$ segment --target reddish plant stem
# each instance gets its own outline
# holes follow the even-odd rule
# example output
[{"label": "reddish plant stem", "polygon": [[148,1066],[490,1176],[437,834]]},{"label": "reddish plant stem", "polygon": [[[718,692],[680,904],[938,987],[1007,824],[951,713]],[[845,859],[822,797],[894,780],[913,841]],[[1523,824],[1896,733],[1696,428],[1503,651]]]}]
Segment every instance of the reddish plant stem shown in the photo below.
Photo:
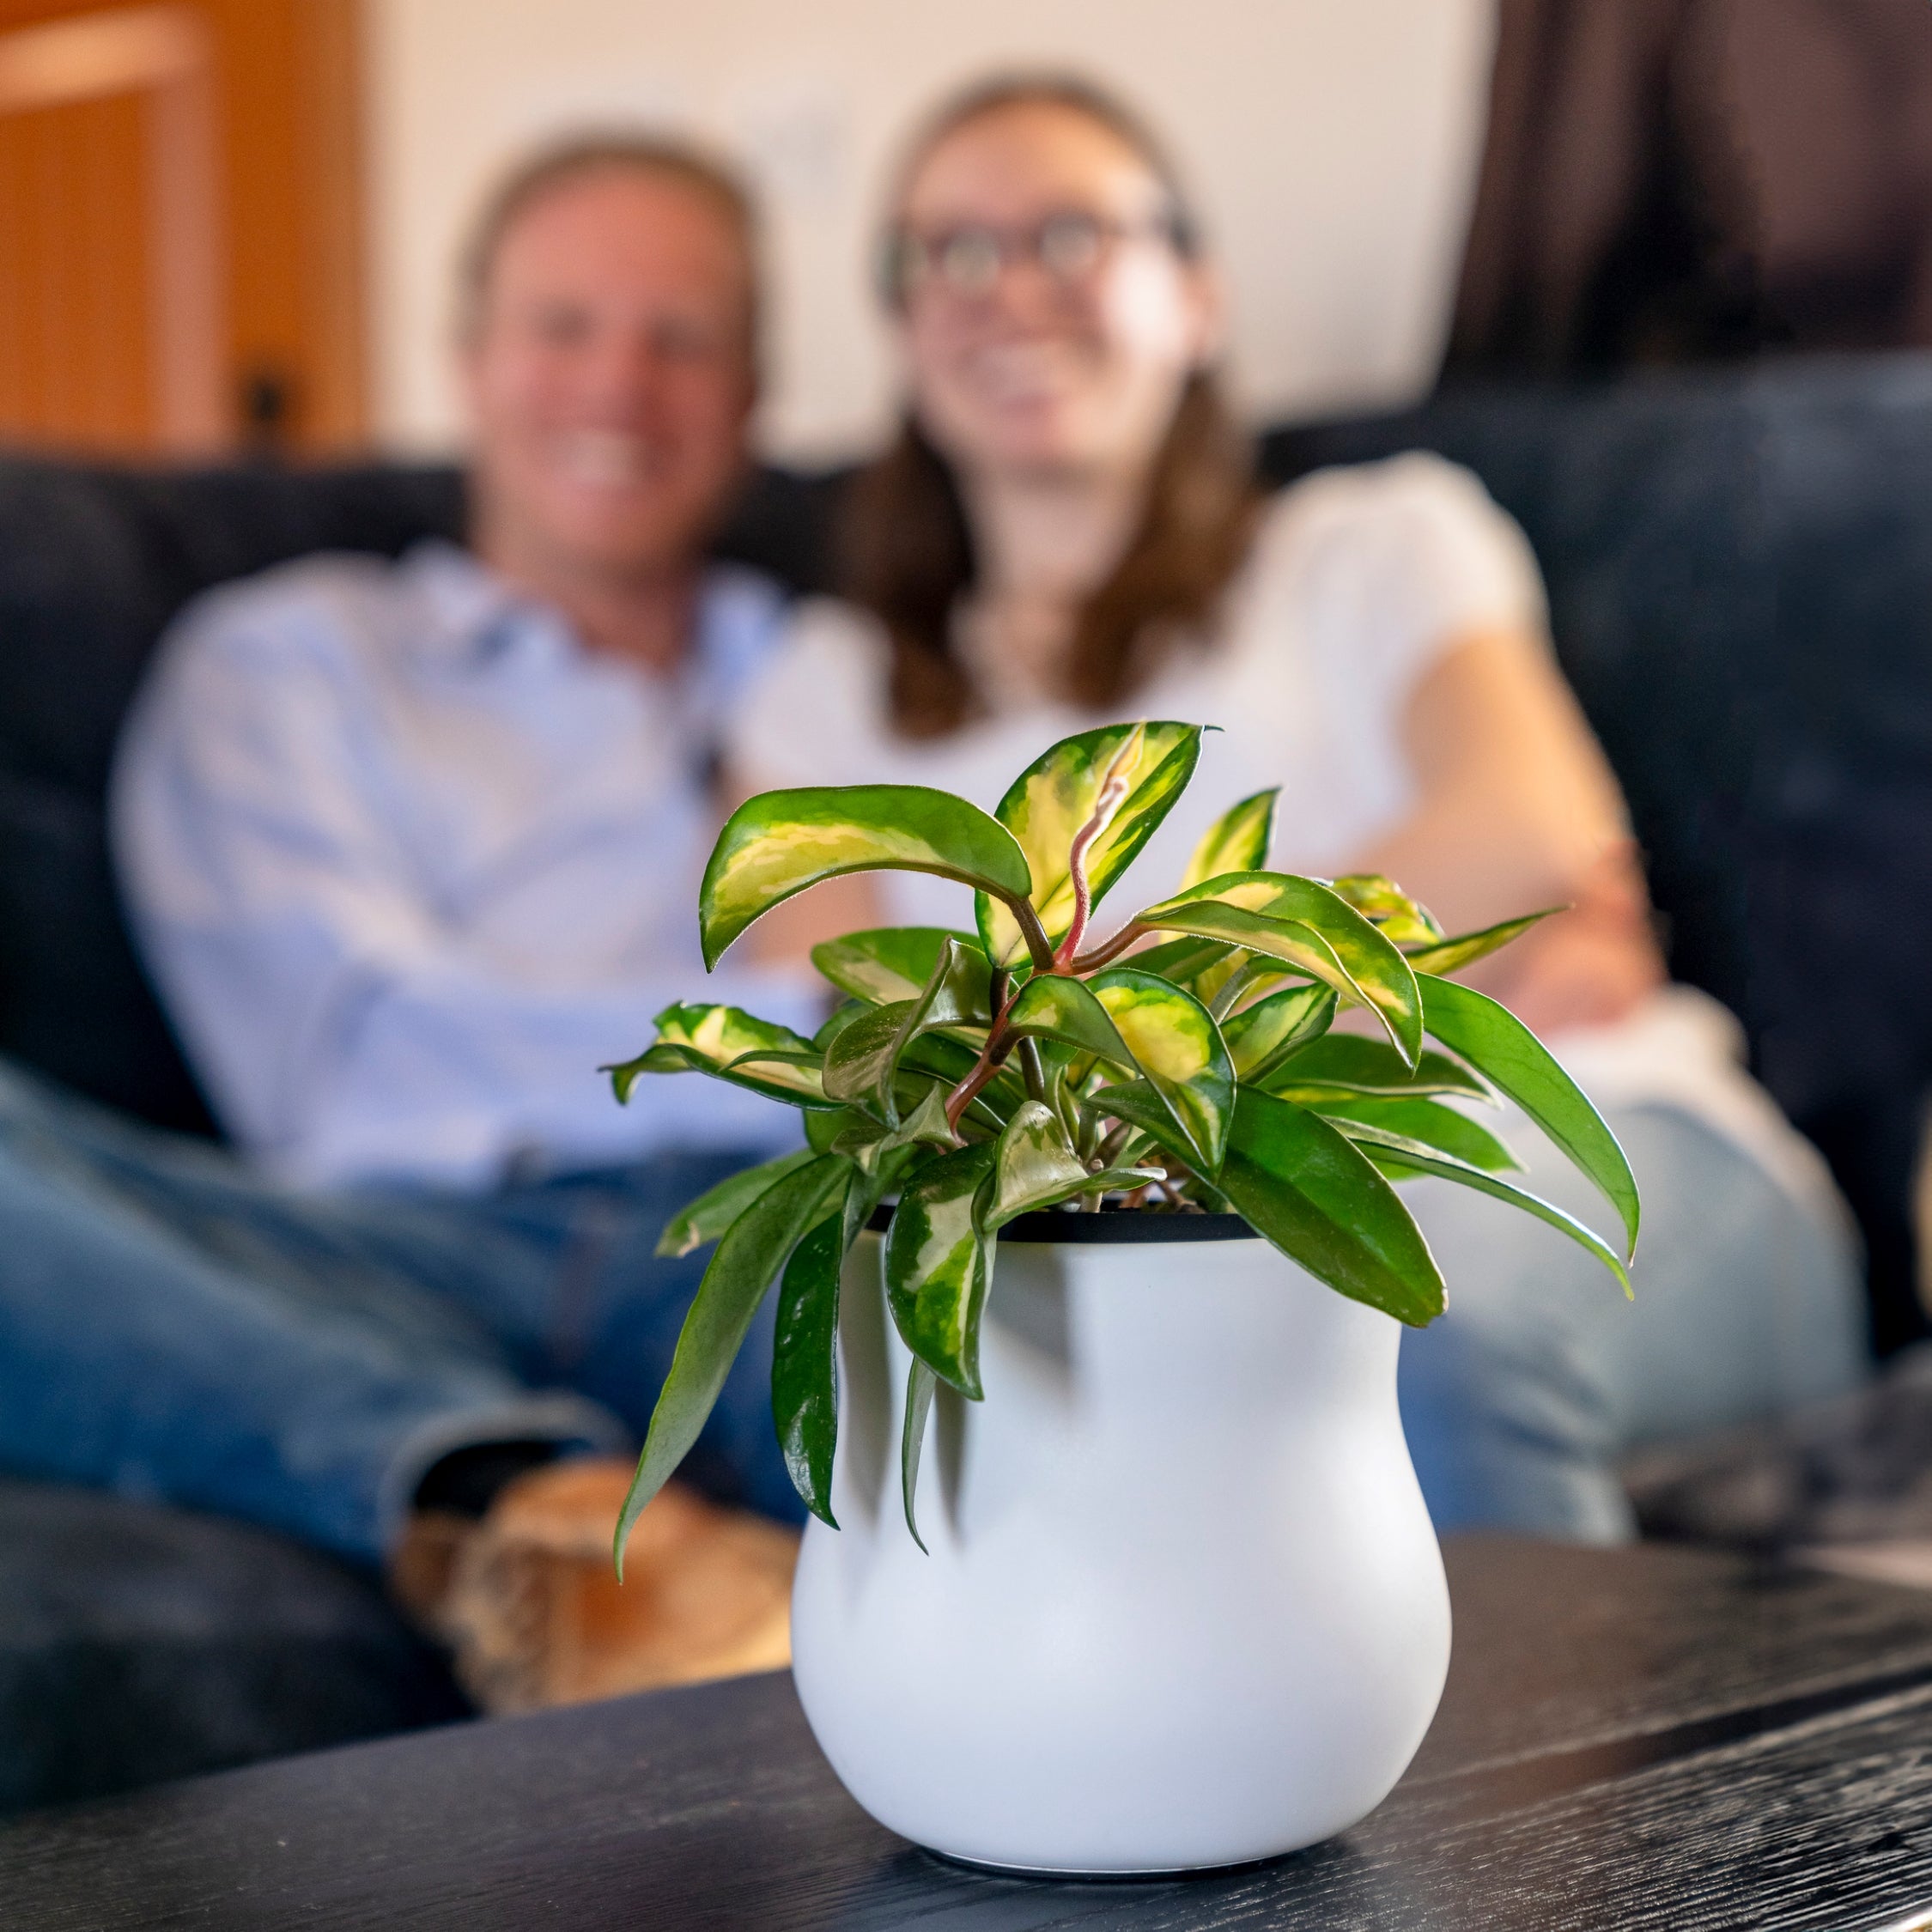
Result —
[{"label": "reddish plant stem", "polygon": [[959,1121],[972,1100],[993,1076],[1005,1057],[1005,1050],[994,1051],[1004,1038],[1006,1017],[1017,993],[1011,987],[1009,973],[1003,968],[993,967],[989,978],[989,997],[993,1019],[981,1056],[948,1098],[945,1114],[957,1139]]},{"label": "reddish plant stem", "polygon": [[[1030,900],[1014,899],[1005,902],[1023,931],[1036,975],[1076,971],[1076,956],[1091,911],[1091,892],[1085,864],[1087,851],[1115,817],[1130,789],[1126,768],[1139,753],[1143,735],[1136,729],[1116,751],[1099,788],[1092,811],[1073,838],[1069,850],[1069,875],[1075,897],[1073,920],[1058,950],[1054,949]],[[948,1098],[945,1115],[956,1135],[965,1110],[1011,1054],[1015,1042],[1005,1026],[1014,995],[1005,992],[1005,975],[999,973],[993,984],[994,1018],[978,1060]],[[1139,934],[1132,926],[1101,951],[1109,958]],[[1028,1065],[1030,1091],[1042,1085],[1036,1055]]]},{"label": "reddish plant stem", "polygon": [[1068,960],[1064,970],[1074,976],[1084,975],[1112,963],[1148,934],[1151,929],[1131,921],[1111,938],[1085,954]]},{"label": "reddish plant stem", "polygon": [[1129,793],[1129,781],[1126,769],[1131,759],[1138,756],[1144,739],[1137,729],[1118,748],[1098,790],[1090,817],[1075,834],[1069,850],[1069,879],[1073,890],[1074,905],[1072,922],[1053,959],[1055,969],[1063,970],[1074,960],[1084,935],[1091,908],[1091,891],[1086,867],[1087,853],[1094,842],[1109,826]]}]

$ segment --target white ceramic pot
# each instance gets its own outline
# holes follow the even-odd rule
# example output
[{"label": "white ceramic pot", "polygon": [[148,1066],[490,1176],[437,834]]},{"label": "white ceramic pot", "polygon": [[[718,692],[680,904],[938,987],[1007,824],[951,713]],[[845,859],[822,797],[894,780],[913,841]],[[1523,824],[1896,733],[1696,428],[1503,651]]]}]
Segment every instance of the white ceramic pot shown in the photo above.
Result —
[{"label": "white ceramic pot", "polygon": [[919,1495],[924,1555],[908,1535],[899,1501],[898,1447],[908,1358],[884,1308],[876,1236],[854,1249],[841,1288],[841,1422],[832,1497],[838,1532],[814,1521],[806,1533],[793,1597],[794,1675],[807,1716],[834,1769],[860,1804],[894,1832],[951,1857],[1031,1872],[1119,1874],[1199,1868],[1265,1858],[1324,1839],[1360,1819],[1386,1795],[1421,1743],[1446,1677],[1451,1625],[1440,1553],[1406,1451],[1395,1400],[1398,1323],[1323,1286],[1254,1236],[1230,1216],[1161,1224],[1151,1241],[1111,1217],[1029,1217],[1012,1231],[1062,1225],[1087,1239],[1002,1239],[982,1344],[984,1403],[967,1403],[943,1385],[934,1403]]}]

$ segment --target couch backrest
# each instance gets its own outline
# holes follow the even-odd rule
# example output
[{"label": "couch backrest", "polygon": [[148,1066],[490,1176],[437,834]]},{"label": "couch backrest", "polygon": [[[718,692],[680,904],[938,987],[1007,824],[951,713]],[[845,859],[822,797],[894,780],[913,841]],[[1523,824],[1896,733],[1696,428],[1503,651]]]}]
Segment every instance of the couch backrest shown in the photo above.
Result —
[{"label": "couch backrest", "polygon": [[[1469,465],[1527,529],[1548,579],[1558,653],[1625,786],[1678,970],[1740,1012],[1766,1083],[1831,1158],[1867,1230],[1880,1337],[1897,1341],[1918,1327],[1906,1200],[1932,1054],[1932,358],[1886,358],[1645,380],[1591,391],[1521,390],[1449,395],[1413,414],[1272,434],[1262,455],[1273,478],[1420,446]],[[461,493],[451,471],[397,469],[153,474],[0,461],[0,1050],[165,1125],[206,1127],[206,1115],[128,946],[106,865],[100,802],[116,729],[143,665],[168,618],[201,588],[318,548],[397,552],[420,536],[458,530]],[[824,581],[833,479],[763,474],[722,547],[805,588]]]},{"label": "couch backrest", "polygon": [[[200,591],[307,553],[333,549],[396,555],[426,536],[457,537],[465,516],[460,481],[452,469],[374,466],[308,471],[252,467],[197,471],[147,471],[0,458],[0,1049],[102,1100],[165,1126],[210,1133],[210,1118],[131,948],[108,866],[103,796],[119,723],[150,653],[173,616]],[[755,477],[719,548],[806,588],[822,581],[825,488],[772,471]]]}]

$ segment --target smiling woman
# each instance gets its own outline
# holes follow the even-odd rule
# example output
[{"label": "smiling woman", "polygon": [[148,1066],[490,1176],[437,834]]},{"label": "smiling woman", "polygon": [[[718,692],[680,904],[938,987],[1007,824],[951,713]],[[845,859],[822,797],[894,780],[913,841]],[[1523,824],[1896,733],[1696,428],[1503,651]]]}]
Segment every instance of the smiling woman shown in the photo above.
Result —
[{"label": "smiling woman", "polygon": [[[1862,1373],[1858,1290],[1829,1191],[1789,1182],[1817,1167],[1736,1063],[1729,1018],[1696,993],[1667,986],[1617,786],[1552,659],[1539,569],[1524,537],[1472,476],[1426,454],[1319,473],[1263,499],[1215,392],[1221,296],[1174,169],[1133,115],[1079,81],[1048,76],[992,82],[942,110],[912,149],[885,221],[884,292],[908,385],[904,428],[854,492],[850,601],[802,605],[732,742],[744,787],[940,786],[989,811],[1036,747],[1134,716],[1202,720],[1203,776],[1146,841],[1148,881],[1186,877],[1212,799],[1275,795],[1273,854],[1250,865],[1318,878],[1384,874],[1463,930],[1485,930],[1527,908],[1573,907],[1473,968],[1471,981],[1581,1064],[1631,1156],[1651,1208],[1634,1311],[1593,1297],[1548,1228],[1513,1229],[1428,1180],[1414,1183],[1417,1218],[1457,1287],[1457,1314],[1401,1351],[1406,1422],[1437,1520],[1607,1539],[1630,1528],[1613,1461],[1632,1442],[1747,1419],[1793,1400],[1839,1391]],[[795,902],[788,933],[808,942],[836,925],[962,926],[958,889],[900,871],[870,879],[874,908]],[[1182,896],[1160,909],[1172,930],[1255,952],[1270,912],[1236,894],[1206,908]],[[1585,1219],[1595,1211],[1531,1153],[1531,1171]],[[1138,970],[1133,932],[1099,939],[1115,966]]]}]

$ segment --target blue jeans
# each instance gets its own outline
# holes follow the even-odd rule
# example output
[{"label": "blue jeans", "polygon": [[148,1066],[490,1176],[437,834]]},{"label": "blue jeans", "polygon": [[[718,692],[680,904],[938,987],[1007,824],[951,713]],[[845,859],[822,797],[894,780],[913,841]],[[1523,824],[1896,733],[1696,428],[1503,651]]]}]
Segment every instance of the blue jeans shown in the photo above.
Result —
[{"label": "blue jeans", "polygon": [[[1768,1418],[1789,1407],[1844,1394],[1869,1375],[1864,1298],[1850,1238],[1701,1121],[1672,1108],[1636,1107],[1607,1113],[1639,1182],[1644,1217],[1631,1303],[1601,1266],[1555,1230],[1505,1206],[1438,1180],[1413,1183],[1403,1190],[1441,1264],[1449,1288],[1449,1311],[1427,1329],[1405,1334],[1398,1374],[1402,1413],[1413,1458],[1438,1530],[1491,1527],[1583,1541],[1618,1541],[1633,1534],[1630,1505],[1615,1476],[1618,1459],[1641,1445]],[[1615,1219],[1589,1186],[1518,1117],[1504,1132],[1530,1170],[1514,1178],[1610,1236]]]},{"label": "blue jeans", "polygon": [[[688,1200],[754,1156],[676,1154],[629,1168],[512,1185],[483,1197],[405,1188],[313,1194],[278,1187],[221,1148],[150,1130],[0,1066],[0,1467],[246,1518],[361,1561],[376,1562],[392,1541],[420,1478],[441,1455],[473,1443],[529,1438],[625,1452],[642,1433],[706,1256],[661,1261],[651,1251],[665,1222]],[[795,1522],[801,1515],[776,1445],[769,1405],[770,1319],[767,1307],[684,1473],[713,1492]]]},{"label": "blue jeans", "polygon": [[[746,1158],[731,1154],[661,1157],[638,1167],[515,1185],[483,1197],[400,1189],[314,1196],[276,1187],[221,1149],[153,1132],[0,1066],[0,1465],[254,1520],[366,1562],[381,1557],[429,1464],[467,1443],[530,1437],[622,1449],[642,1432],[705,1257],[656,1261],[651,1249],[670,1214]],[[1846,1243],[1710,1130],[1680,1113],[1642,1109],[1613,1116],[1644,1191],[1646,1224],[1632,1305],[1590,1259],[1543,1224],[1441,1182],[1417,1183],[1409,1194],[1449,1280],[1450,1313],[1404,1340],[1399,1376],[1404,1421],[1425,1496],[1440,1529],[1491,1527],[1597,1541],[1630,1534],[1616,1459],[1641,1443],[1720,1427],[1844,1391],[1865,1374],[1862,1298]],[[769,1411],[769,1303],[685,1472],[708,1489],[795,1522],[800,1514],[778,1453]],[[1532,1162],[1527,1184],[1601,1223],[1588,1188],[1525,1131],[1510,1138]]]}]

